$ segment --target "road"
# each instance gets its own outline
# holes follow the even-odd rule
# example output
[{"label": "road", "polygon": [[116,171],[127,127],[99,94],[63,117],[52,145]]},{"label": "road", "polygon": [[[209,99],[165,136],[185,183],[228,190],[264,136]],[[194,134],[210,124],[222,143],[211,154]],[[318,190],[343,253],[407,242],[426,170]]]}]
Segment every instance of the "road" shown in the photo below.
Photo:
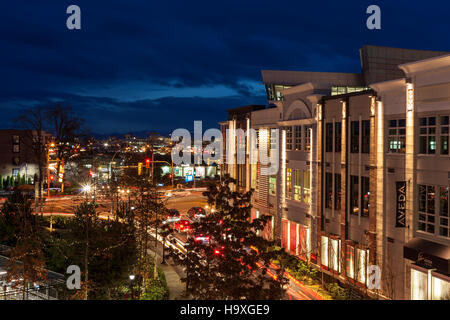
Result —
[{"label": "road", "polygon": [[[44,210],[44,215],[73,215],[75,208],[86,198],[82,194],[75,196],[53,196],[46,199]],[[181,214],[182,219],[187,217],[187,211],[193,207],[205,207],[207,203],[205,198],[202,194],[203,191],[192,191],[187,195],[174,195],[164,200],[168,209],[177,209]],[[289,279],[289,283],[287,287],[286,299],[291,300],[321,300],[322,298],[316,292],[305,286],[299,281],[294,278],[289,274],[284,275]],[[98,209],[99,215],[103,218],[108,218],[111,214],[111,201],[97,196]],[[177,233],[173,243],[167,241],[165,246],[170,246],[184,253],[186,252],[183,245],[187,240],[187,235],[184,233]],[[269,276],[275,277],[276,265],[272,265],[268,272]],[[175,267],[177,272],[181,277],[183,272],[179,267]],[[121,200],[128,200],[127,195]],[[162,242],[162,238],[158,239]]]}]

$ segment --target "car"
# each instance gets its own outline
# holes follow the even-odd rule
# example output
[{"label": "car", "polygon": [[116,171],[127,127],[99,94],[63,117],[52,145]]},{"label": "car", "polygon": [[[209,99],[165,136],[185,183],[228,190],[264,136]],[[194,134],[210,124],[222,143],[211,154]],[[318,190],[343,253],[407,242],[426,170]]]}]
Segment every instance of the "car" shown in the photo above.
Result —
[{"label": "car", "polygon": [[179,196],[186,196],[191,194],[191,192],[185,189],[180,189],[180,188],[178,189],[170,190],[165,193],[166,197]]},{"label": "car", "polygon": [[175,209],[169,209],[165,217],[165,219],[163,222],[163,224],[175,222],[179,221],[181,216],[179,211]]},{"label": "car", "polygon": [[188,232],[192,230],[191,223],[189,220],[183,219],[174,223],[174,229],[178,231],[179,232]]},{"label": "car", "polygon": [[206,212],[204,208],[200,207],[191,207],[193,208],[189,209],[187,213],[189,218],[195,220],[197,220],[206,217]]},{"label": "car", "polygon": [[210,236],[207,235],[203,233],[198,232],[193,235],[193,237],[195,242],[200,242],[204,244],[209,244],[210,240]]}]

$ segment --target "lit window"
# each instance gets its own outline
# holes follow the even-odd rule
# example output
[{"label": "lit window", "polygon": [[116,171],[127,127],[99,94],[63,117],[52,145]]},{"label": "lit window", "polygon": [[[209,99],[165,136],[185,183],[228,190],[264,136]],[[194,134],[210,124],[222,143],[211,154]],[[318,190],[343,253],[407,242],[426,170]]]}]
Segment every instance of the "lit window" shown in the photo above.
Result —
[{"label": "lit window", "polygon": [[450,282],[444,280],[433,276],[432,279],[432,299],[435,300],[450,300]]},{"label": "lit window", "polygon": [[420,118],[419,123],[420,127],[419,154],[435,154],[436,150],[436,117],[429,117],[427,118]]},{"label": "lit window", "polygon": [[361,283],[366,284],[367,265],[368,255],[368,250],[361,249],[357,248],[356,251],[356,275],[357,279],[356,280]]},{"label": "lit window", "polygon": [[361,185],[362,189],[361,196],[362,214],[363,216],[367,216],[369,215],[369,211],[370,203],[369,204],[370,196],[370,185],[369,178],[367,177],[361,177]]},{"label": "lit window", "polygon": [[450,129],[449,122],[449,116],[443,116],[439,118],[441,119],[440,123],[440,133],[441,131],[440,138],[441,143],[440,146],[440,153],[443,155],[449,155],[449,127]]},{"label": "lit window", "polygon": [[292,193],[292,170],[291,168],[287,168],[286,171],[286,199],[291,199]]},{"label": "lit window", "polygon": [[411,300],[427,300],[428,298],[428,276],[426,273],[413,269],[411,269]]},{"label": "lit window", "polygon": [[418,185],[419,193],[418,225],[418,229],[425,232],[433,234],[435,233],[435,186]]},{"label": "lit window", "polygon": [[388,139],[388,152],[393,153],[405,153],[406,139],[406,119],[400,119],[396,120],[389,120]]},{"label": "lit window", "polygon": [[311,134],[311,130],[309,130],[313,127],[309,126],[305,126],[304,134],[305,140],[305,151],[310,151],[311,147],[311,140],[310,142]]},{"label": "lit window", "polygon": [[350,195],[351,199],[350,208],[350,213],[353,214],[359,214],[359,185],[358,176],[350,176],[350,189],[351,194]]},{"label": "lit window", "polygon": [[292,150],[293,144],[293,135],[292,126],[287,126],[289,127],[285,127],[286,133],[286,150]]},{"label": "lit window", "polygon": [[449,215],[449,187],[440,187],[440,207],[439,228],[439,235],[442,236],[446,237],[450,237]]},{"label": "lit window", "polygon": [[310,171],[306,170],[302,173],[304,173],[303,178],[304,176],[303,187],[303,201],[306,203],[310,204],[311,202],[311,198],[310,179]]},{"label": "lit window", "polygon": [[296,170],[298,169],[294,170],[294,200],[301,201],[301,170]]},{"label": "lit window", "polygon": [[297,150],[301,150],[301,133],[302,129],[301,126],[296,126],[294,127],[295,131],[295,140],[294,149]]},{"label": "lit window", "polygon": [[275,196],[276,194],[276,177],[274,176],[270,176],[269,179],[269,194]]}]

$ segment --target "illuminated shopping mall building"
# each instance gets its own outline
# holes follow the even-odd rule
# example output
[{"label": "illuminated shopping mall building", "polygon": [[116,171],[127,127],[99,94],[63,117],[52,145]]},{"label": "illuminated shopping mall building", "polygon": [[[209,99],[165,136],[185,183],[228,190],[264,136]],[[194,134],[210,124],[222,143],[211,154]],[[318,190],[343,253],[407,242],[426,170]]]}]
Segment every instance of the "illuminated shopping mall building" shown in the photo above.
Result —
[{"label": "illuminated shopping mall building", "polygon": [[[273,217],[263,235],[279,240],[281,245],[293,255],[309,261],[326,274],[339,280],[342,284],[360,288],[361,292],[375,297],[397,299],[443,299],[450,295],[450,242],[449,213],[450,161],[449,149],[450,83],[450,55],[440,52],[365,46],[360,50],[362,69],[361,74],[287,71],[261,71],[270,107],[252,106],[230,110],[228,120],[220,122],[223,133],[229,132],[225,139],[224,154],[229,147],[221,169],[238,180],[240,191],[255,189],[252,203],[253,217],[268,214]],[[276,152],[278,170],[270,175],[263,174],[272,163],[264,164],[259,161],[250,161],[253,148],[250,137],[237,134],[237,128],[257,130],[257,147],[262,145],[273,146],[272,155]],[[245,163],[227,165],[238,158],[238,146],[245,150]],[[379,291],[373,277],[378,267],[381,274]]]}]

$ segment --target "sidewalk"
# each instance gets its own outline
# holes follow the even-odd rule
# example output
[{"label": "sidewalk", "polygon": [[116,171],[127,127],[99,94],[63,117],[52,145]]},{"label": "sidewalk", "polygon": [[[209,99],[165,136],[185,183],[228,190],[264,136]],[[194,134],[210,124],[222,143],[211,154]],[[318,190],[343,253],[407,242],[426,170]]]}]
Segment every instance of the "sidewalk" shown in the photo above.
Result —
[{"label": "sidewalk", "polygon": [[[184,295],[185,287],[185,283],[181,282],[179,274],[176,272],[175,268],[166,262],[165,264],[161,264],[162,258],[158,251],[157,262],[157,266],[164,272],[169,291],[169,300],[185,300],[186,298]],[[154,251],[148,248],[149,253],[154,256]]]}]

